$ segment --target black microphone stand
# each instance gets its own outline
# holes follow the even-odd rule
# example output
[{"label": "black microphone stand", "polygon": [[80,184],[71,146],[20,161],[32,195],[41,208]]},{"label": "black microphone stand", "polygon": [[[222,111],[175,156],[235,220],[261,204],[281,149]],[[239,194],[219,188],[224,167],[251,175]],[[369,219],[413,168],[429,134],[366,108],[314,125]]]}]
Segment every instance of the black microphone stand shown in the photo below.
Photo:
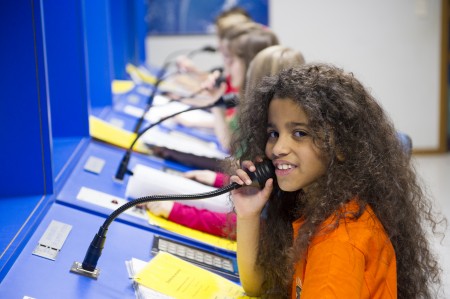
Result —
[{"label": "black microphone stand", "polygon": [[[109,225],[113,222],[115,218],[128,209],[134,206],[148,202],[154,201],[183,200],[196,200],[213,197],[229,192],[242,186],[234,182],[232,184],[213,191],[203,193],[186,195],[155,195],[138,198],[123,205],[114,211],[104,222],[90,244],[82,263],[75,261],[70,270],[71,272],[92,278],[97,279],[100,273],[99,269],[96,268],[99,259],[103,250]],[[256,170],[255,172],[246,171],[252,180],[252,186],[262,188],[264,187],[266,181],[274,176],[274,167],[271,161],[266,160],[255,164]]]},{"label": "black microphone stand", "polygon": [[235,94],[225,94],[214,103],[209,105],[196,107],[192,107],[178,112],[162,118],[158,121],[150,125],[142,131],[138,133],[123,157],[119,165],[119,167],[114,178],[118,181],[122,181],[126,173],[132,173],[127,169],[133,148],[139,138],[146,132],[150,129],[166,120],[176,116],[182,113],[200,109],[206,109],[211,108],[217,106],[223,105],[229,108],[236,106],[237,102]]}]

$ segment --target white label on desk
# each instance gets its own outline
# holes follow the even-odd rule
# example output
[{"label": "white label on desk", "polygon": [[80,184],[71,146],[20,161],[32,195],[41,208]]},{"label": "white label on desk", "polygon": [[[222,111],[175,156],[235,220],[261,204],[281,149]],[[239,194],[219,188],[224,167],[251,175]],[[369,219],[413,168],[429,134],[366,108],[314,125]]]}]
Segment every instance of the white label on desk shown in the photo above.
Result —
[{"label": "white label on desk", "polygon": [[109,123],[119,128],[124,128],[125,123],[124,122],[123,120],[116,118],[111,118],[109,121]]},{"label": "white label on desk", "polygon": [[85,170],[92,173],[99,174],[101,173],[105,164],[105,160],[97,157],[91,156],[90,156],[86,162],[84,166],[84,170]]},{"label": "white label on desk", "polygon": [[140,94],[145,96],[149,96],[151,94],[152,90],[151,88],[143,86],[140,86],[136,88],[136,92]]},{"label": "white label on desk", "polygon": [[140,99],[139,96],[138,96],[134,94],[130,94],[132,95],[128,95],[127,98],[128,102],[134,104],[138,104]]},{"label": "white label on desk", "polygon": [[52,220],[42,237],[40,239],[38,245],[33,252],[34,255],[40,256],[51,260],[55,260],[65,241],[68,235],[72,228],[72,226],[58,221]]},{"label": "white label on desk", "polygon": [[[128,202],[127,200],[102,192],[92,189],[85,187],[81,187],[77,197],[78,200],[82,200],[111,210],[115,210],[124,204]],[[133,207],[125,211],[124,213],[130,215],[143,219],[148,220],[148,217],[145,209]]]},{"label": "white label on desk", "polygon": [[139,108],[134,106],[128,105],[127,104],[124,108],[124,113],[128,114],[135,117],[139,117],[143,115],[144,109]]}]

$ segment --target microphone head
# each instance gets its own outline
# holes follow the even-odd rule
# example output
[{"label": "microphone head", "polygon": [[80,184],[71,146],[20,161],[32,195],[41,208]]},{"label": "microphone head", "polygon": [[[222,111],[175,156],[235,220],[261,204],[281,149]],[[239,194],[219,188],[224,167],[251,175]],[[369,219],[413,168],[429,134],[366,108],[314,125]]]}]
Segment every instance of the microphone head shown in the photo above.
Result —
[{"label": "microphone head", "polygon": [[216,71],[221,73],[222,75],[224,71],[224,68],[222,67],[215,67],[211,69],[210,69],[209,73],[213,73],[216,72]]},{"label": "microphone head", "polygon": [[202,51],[207,52],[216,52],[217,50],[218,49],[212,46],[208,45],[206,47],[205,45],[202,49]]},{"label": "microphone head", "polygon": [[194,50],[191,51],[185,56],[190,57],[191,57],[201,52],[208,52],[213,53],[217,51],[217,49],[215,47],[208,45],[201,48]]},{"label": "microphone head", "polygon": [[227,108],[233,108],[237,106],[239,102],[239,99],[237,94],[231,93],[227,93],[229,94],[225,94],[218,99],[215,103],[214,106],[218,106]]},{"label": "microphone head", "polygon": [[223,74],[222,72],[221,75],[215,80],[214,85],[215,88],[219,88],[220,87],[222,83],[226,83],[226,78]]},{"label": "microphone head", "polygon": [[256,171],[254,172],[246,171],[252,181],[252,185],[261,188],[259,189],[263,189],[265,185],[265,182],[270,178],[274,178],[275,180],[275,168],[271,160],[262,160],[264,161],[255,163]]}]

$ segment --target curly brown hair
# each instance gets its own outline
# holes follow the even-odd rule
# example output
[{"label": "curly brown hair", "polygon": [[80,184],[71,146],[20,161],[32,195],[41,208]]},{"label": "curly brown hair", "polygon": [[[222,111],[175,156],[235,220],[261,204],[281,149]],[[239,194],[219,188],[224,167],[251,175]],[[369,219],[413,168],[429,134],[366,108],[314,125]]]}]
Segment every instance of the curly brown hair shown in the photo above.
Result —
[{"label": "curly brown hair", "polygon": [[[378,103],[352,74],[334,66],[325,64],[307,64],[302,66],[285,70],[274,76],[265,78],[243,103],[239,111],[239,129],[235,132],[232,151],[237,160],[253,160],[259,156],[263,156],[267,138],[266,128],[269,103],[274,98],[286,98],[294,100],[307,114],[314,141],[328,161],[326,174],[315,184],[314,192],[283,192],[276,184],[266,207],[266,214],[261,232],[257,264],[263,269],[265,280],[263,284],[264,296],[268,298],[284,298],[289,296],[295,263],[302,257],[320,225],[331,215],[353,198],[359,198],[360,211],[354,217],[360,217],[367,204],[371,207],[382,224],[396,251],[398,298],[433,298],[433,286],[439,286],[441,270],[428,244],[426,223],[430,224],[432,233],[438,233],[438,224],[446,224],[445,217],[439,218],[432,210],[431,201],[422,190],[414,169],[397,136],[394,126]],[[293,241],[292,222],[301,217],[306,220]]]}]

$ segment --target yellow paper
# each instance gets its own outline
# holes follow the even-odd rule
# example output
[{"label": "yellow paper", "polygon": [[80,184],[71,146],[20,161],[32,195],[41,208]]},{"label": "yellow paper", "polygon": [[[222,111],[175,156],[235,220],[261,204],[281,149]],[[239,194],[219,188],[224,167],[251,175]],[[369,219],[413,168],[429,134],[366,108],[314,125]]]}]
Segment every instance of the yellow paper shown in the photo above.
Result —
[{"label": "yellow paper", "polygon": [[113,80],[112,85],[112,92],[115,94],[119,94],[129,92],[135,85],[133,81],[129,80]]},{"label": "yellow paper", "polygon": [[165,252],[159,252],[133,279],[138,283],[156,291],[178,299],[190,299],[195,298],[210,299],[243,298],[244,292],[242,287],[216,274],[194,265]]},{"label": "yellow paper", "polygon": [[154,85],[156,82],[156,77],[142,72],[135,66],[132,64],[128,63],[126,66],[126,72],[130,74],[135,74],[142,80],[147,83]]},{"label": "yellow paper", "polygon": [[[131,144],[134,140],[136,138],[136,134],[126,130],[117,127],[107,122],[96,117],[91,115],[89,118],[90,135],[94,138],[123,148],[129,148]],[[133,150],[143,153],[149,153],[148,149],[139,139],[133,147]]]},{"label": "yellow paper", "polygon": [[[156,76],[154,76],[147,72],[143,71],[137,67],[133,65],[128,63],[126,66],[126,69],[127,73],[137,75],[140,79],[146,83],[153,85],[155,85],[157,80]],[[161,82],[160,87],[167,89],[172,89],[177,90],[178,88],[177,86],[170,82],[165,81]]]},{"label": "yellow paper", "polygon": [[198,241],[217,247],[227,250],[236,252],[237,246],[235,241],[230,240],[209,234],[196,230],[190,228],[173,222],[161,217],[156,216],[149,212],[148,211],[149,219],[149,223],[179,234]]}]

